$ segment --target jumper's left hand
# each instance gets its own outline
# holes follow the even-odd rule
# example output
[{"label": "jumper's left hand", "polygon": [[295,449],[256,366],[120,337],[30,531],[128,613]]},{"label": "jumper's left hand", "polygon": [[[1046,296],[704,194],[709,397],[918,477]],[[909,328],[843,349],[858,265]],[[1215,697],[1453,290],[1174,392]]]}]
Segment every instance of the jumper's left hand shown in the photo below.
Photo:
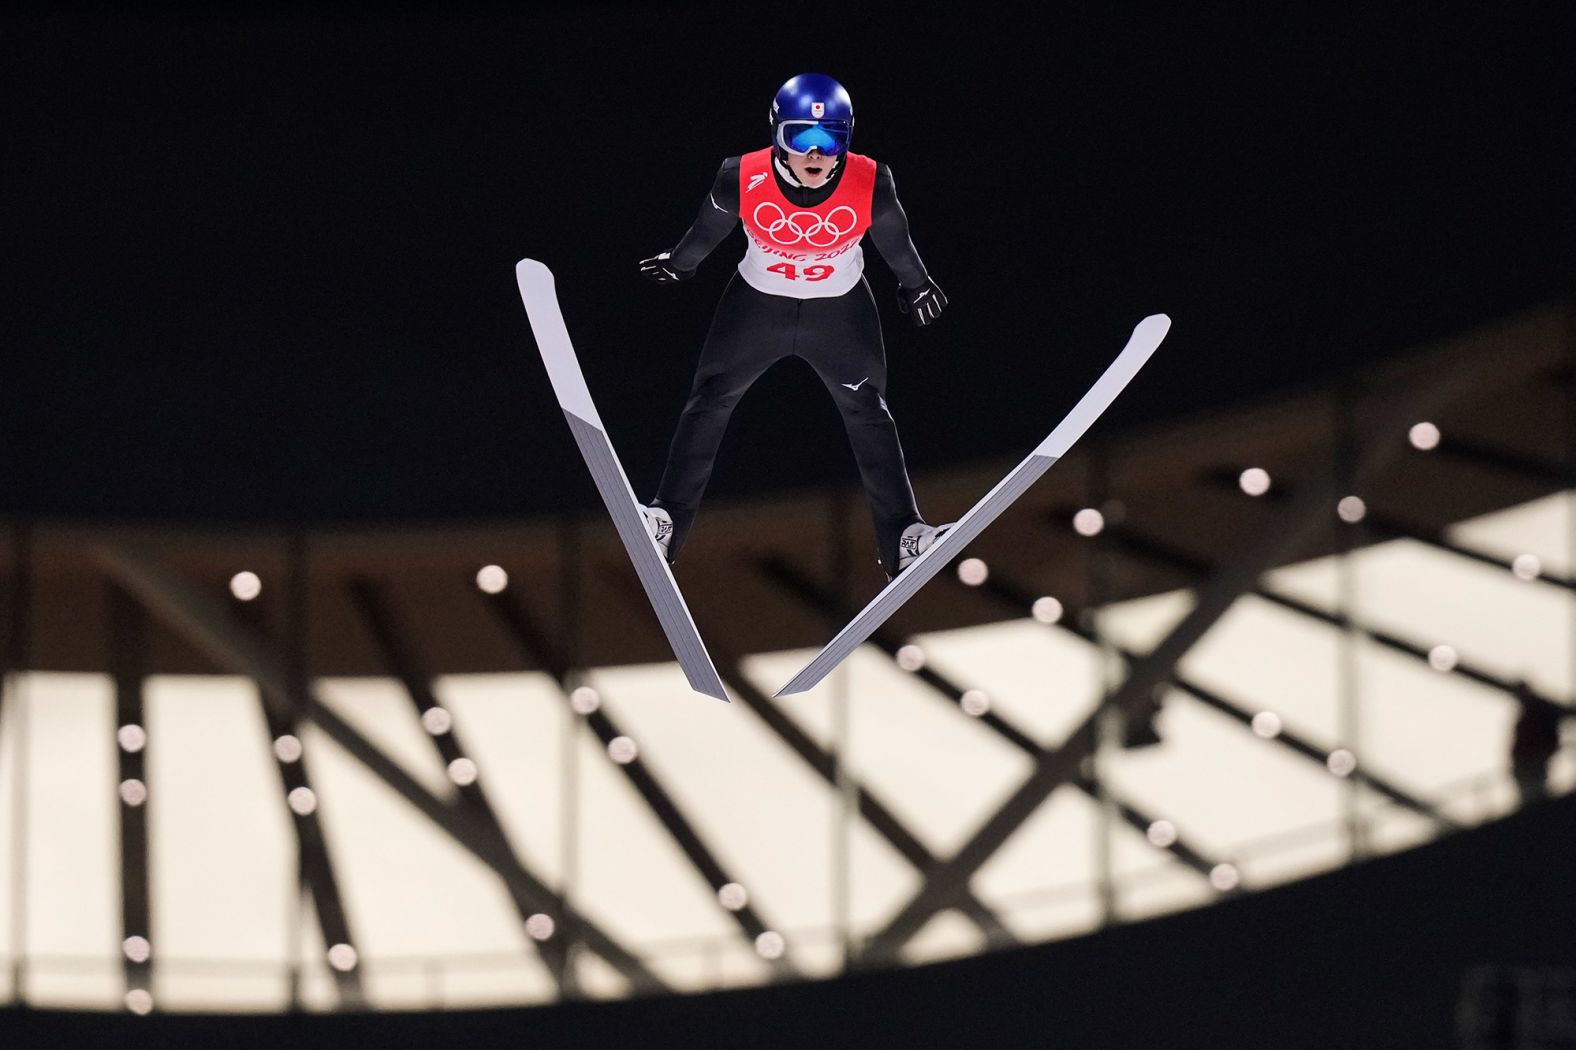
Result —
[{"label": "jumper's left hand", "polygon": [[922,327],[929,325],[937,318],[948,303],[946,295],[933,280],[927,278],[924,284],[916,288],[898,287],[898,298],[900,312],[911,316],[915,325]]}]

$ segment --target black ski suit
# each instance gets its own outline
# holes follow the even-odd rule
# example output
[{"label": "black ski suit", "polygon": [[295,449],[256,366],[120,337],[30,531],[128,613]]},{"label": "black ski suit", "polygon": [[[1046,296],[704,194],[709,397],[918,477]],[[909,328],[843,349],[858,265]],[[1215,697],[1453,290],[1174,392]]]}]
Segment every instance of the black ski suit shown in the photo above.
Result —
[{"label": "black ski suit", "polygon": [[[693,522],[733,408],[752,383],[774,363],[790,355],[800,356],[817,372],[840,410],[865,488],[874,523],[880,560],[888,573],[895,574],[898,542],[905,527],[920,521],[895,426],[885,401],[886,365],[880,322],[874,299],[864,279],[842,296],[802,299],[758,291],[735,272],[724,292],[702,349],[691,393],[678,423],[654,505],[666,509],[674,521],[667,557],[676,560]],[[687,277],[738,224],[740,157],[725,159],[695,223],[672,252],[667,265]],[[896,197],[891,172],[878,163],[869,235],[905,290],[925,287],[929,277],[909,237],[906,217]],[[846,167],[842,162],[826,185],[812,190],[786,178],[776,163],[771,165],[779,190],[794,205],[814,208],[832,195]]]}]

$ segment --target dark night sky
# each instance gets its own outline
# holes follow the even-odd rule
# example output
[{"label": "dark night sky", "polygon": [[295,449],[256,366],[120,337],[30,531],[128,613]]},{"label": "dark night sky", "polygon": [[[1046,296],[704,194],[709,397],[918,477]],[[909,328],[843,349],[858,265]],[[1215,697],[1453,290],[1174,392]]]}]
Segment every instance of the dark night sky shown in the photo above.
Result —
[{"label": "dark night sky", "polygon": [[[920,252],[954,304],[933,331],[898,327],[890,274],[872,250],[867,271],[887,320],[892,399],[912,468],[1020,453],[1038,441],[1101,369],[1140,315],[1164,309],[1176,323],[1167,345],[1102,426],[1120,427],[1287,389],[1571,289],[1576,266],[1572,5],[1487,5],[1446,15],[1422,5],[1122,8],[1124,14],[1076,15],[1056,4],[1025,22],[957,6],[949,17],[908,5],[833,17],[822,4],[770,25],[747,8],[252,8],[220,15],[176,6],[128,16],[93,7],[0,16],[0,141],[4,142],[5,307],[0,335],[0,512],[223,521],[475,518],[595,504],[537,358],[513,282],[512,262],[528,254],[552,265],[593,393],[642,495],[653,488],[713,305],[743,247],[736,233],[689,284],[662,288],[639,281],[634,263],[679,239],[723,157],[765,146],[765,108],[780,81],[807,68],[835,74],[852,90],[859,121],[854,148],[891,164]],[[773,370],[740,405],[713,486],[720,496],[855,476],[835,412],[806,368]]]}]

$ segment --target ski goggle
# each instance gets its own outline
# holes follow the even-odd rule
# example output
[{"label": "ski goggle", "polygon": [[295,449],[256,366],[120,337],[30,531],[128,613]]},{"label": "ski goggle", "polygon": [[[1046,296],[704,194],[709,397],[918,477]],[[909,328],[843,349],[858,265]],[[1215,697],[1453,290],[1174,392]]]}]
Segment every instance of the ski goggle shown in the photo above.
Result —
[{"label": "ski goggle", "polygon": [[790,153],[802,156],[816,149],[829,156],[837,156],[846,151],[851,131],[850,122],[838,120],[786,120],[778,124],[776,134],[776,145]]}]

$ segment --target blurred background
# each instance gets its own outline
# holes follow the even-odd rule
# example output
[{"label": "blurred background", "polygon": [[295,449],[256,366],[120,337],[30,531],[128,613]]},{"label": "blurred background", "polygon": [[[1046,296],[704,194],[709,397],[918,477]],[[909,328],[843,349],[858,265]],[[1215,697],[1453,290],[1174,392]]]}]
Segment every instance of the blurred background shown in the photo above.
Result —
[{"label": "blurred background", "polygon": [[[707,1045],[1576,1046],[1576,729],[1576,93],[1568,70],[1576,19],[1562,3],[1445,12],[1369,6],[936,12],[609,6],[31,6],[0,15],[6,278],[0,332],[0,1042],[263,1046],[456,1040]],[[925,517],[953,521],[1052,429],[1150,312],[1174,319],[1158,354],[1077,448],[817,690],[770,697],[884,582],[841,422],[810,370],[791,360],[767,374],[740,404],[678,578],[732,696],[728,705],[689,692],[601,507],[543,372],[511,272],[522,256],[551,266],[589,386],[638,495],[652,494],[714,305],[742,250],[735,233],[686,285],[644,284],[635,263],[679,241],[725,157],[763,148],[776,86],[807,69],[838,76],[856,104],[854,150],[890,164],[919,252],[952,303],[936,327],[908,328],[875,250],[866,272],[885,319],[891,403]]]}]

